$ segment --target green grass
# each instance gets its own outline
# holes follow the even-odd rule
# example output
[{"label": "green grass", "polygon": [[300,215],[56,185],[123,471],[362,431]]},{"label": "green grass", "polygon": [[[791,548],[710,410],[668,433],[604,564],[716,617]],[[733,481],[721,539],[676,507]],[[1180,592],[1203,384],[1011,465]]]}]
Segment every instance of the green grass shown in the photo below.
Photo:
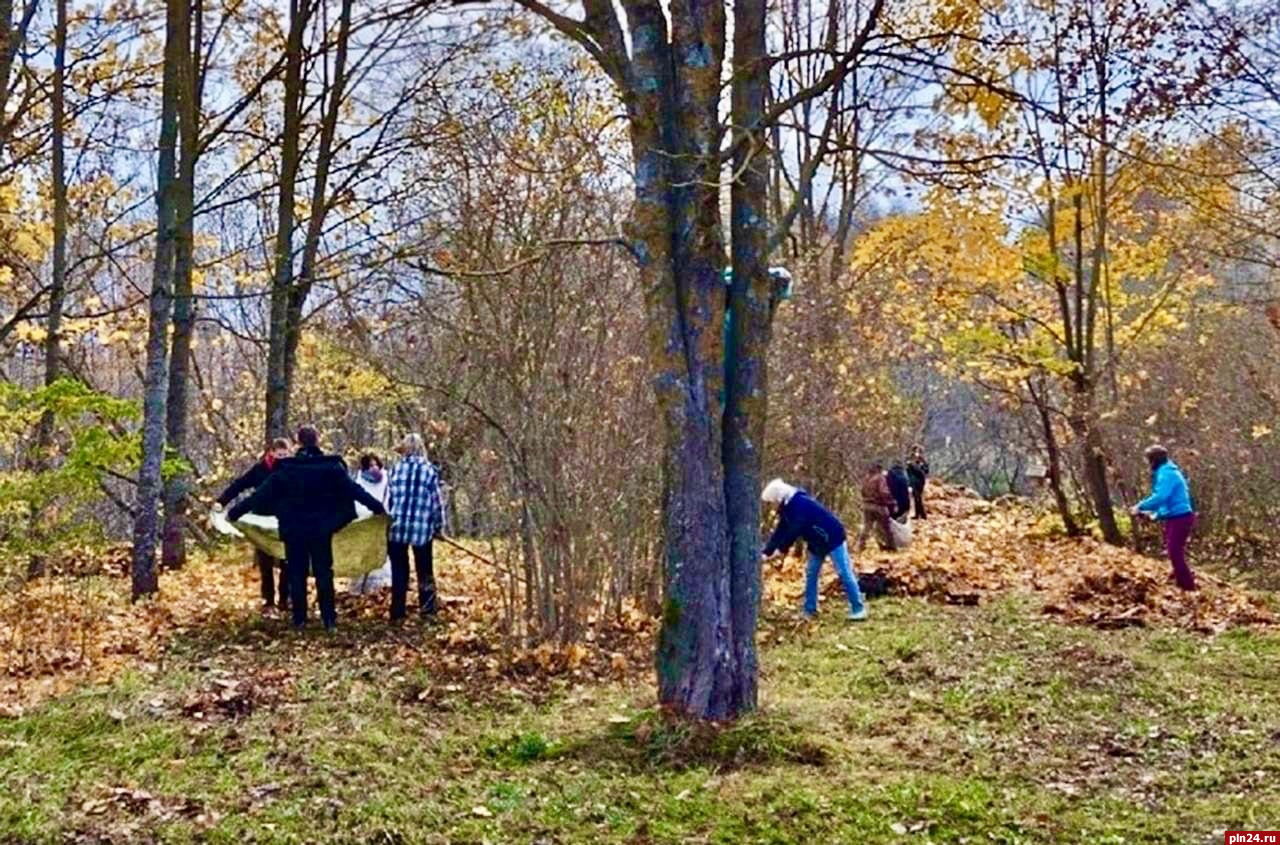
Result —
[{"label": "green grass", "polygon": [[275,642],[275,629],[261,624],[204,633],[176,645],[161,672],[124,676],[109,686],[77,693],[0,724],[0,841],[228,842],[545,843],[1221,843],[1221,830],[1280,828],[1280,636],[1239,631],[1212,637],[1138,629],[1108,632],[1060,625],[1015,600],[967,609],[893,599],[874,603],[871,623],[849,626],[830,606],[818,626],[796,626],[762,653],[761,712],[721,731],[670,722],[654,712],[648,682],[564,688],[543,702],[510,695],[500,681],[452,690],[389,658],[382,629],[372,625],[344,633],[336,643],[318,636]]}]

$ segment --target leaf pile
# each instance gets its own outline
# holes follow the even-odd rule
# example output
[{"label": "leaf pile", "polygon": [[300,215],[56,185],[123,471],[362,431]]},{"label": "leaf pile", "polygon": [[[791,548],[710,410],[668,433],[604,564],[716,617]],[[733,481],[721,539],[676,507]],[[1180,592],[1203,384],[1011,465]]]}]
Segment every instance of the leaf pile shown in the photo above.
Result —
[{"label": "leaf pile", "polygon": [[[162,573],[159,596],[131,605],[127,578],[53,576],[36,579],[0,596],[0,715],[17,713],[29,705],[88,683],[105,682],[129,665],[154,671],[162,666],[173,638],[183,636],[212,653],[248,640],[247,650],[280,649],[292,660],[296,652],[332,652],[334,660],[389,662],[403,672],[421,668],[432,676],[434,690],[412,689],[404,695],[424,703],[442,690],[480,697],[514,694],[537,700],[557,685],[586,684],[651,671],[654,618],[629,604],[607,616],[591,616],[575,642],[525,646],[502,633],[508,611],[494,573],[451,549],[436,549],[436,571],[443,609],[440,625],[412,623],[401,630],[387,624],[389,591],[367,596],[348,595],[338,579],[339,636],[331,642],[319,633],[313,586],[310,595],[311,630],[307,637],[291,638],[287,619],[260,620],[257,571],[243,547],[236,546],[209,556],[194,554],[185,570]],[[227,686],[216,681],[205,694],[179,708],[186,714],[208,718],[249,713],[272,683]],[[123,574],[112,552],[106,570],[113,576]]]},{"label": "leaf pile", "polygon": [[[83,684],[108,680],[127,665],[158,671],[175,636],[211,653],[225,651],[289,661],[305,652],[359,665],[388,665],[402,701],[443,707],[462,699],[543,698],[557,688],[650,674],[657,619],[632,605],[589,618],[574,641],[530,644],[503,633],[514,613],[494,572],[452,549],[437,549],[437,582],[444,612],[438,625],[413,621],[400,630],[387,625],[388,593],[360,597],[339,592],[340,636],[331,640],[317,633],[291,638],[286,619],[259,620],[257,571],[242,547],[194,557],[184,571],[164,573],[159,597],[131,605],[127,578],[46,576],[0,596],[0,714],[17,712],[27,705]],[[855,556],[858,572],[883,574],[892,593],[956,604],[976,604],[998,594],[1021,591],[1041,598],[1044,611],[1070,622],[1112,628],[1140,625],[1171,625],[1210,633],[1238,625],[1274,625],[1277,616],[1258,596],[1198,569],[1201,591],[1185,594],[1172,584],[1168,563],[1090,539],[1068,539],[1045,531],[1040,513],[1016,498],[989,502],[964,489],[935,484],[931,487],[930,520],[914,523],[914,543],[901,553],[870,552]],[[288,679],[256,677],[252,684],[215,682],[179,710],[193,718],[235,718],[254,709]],[[804,559],[792,557],[765,571],[765,601],[797,608],[803,589]],[[114,551],[101,569],[112,574],[122,569]],[[839,595],[839,583],[828,573],[827,593]],[[412,680],[416,669],[431,681]]]},{"label": "leaf pile", "polygon": [[[1044,532],[1041,515],[1023,501],[1012,498],[988,502],[961,488],[937,484],[930,486],[930,519],[913,522],[914,542],[900,553],[869,552],[856,556],[855,567],[859,572],[880,572],[887,578],[891,592],[956,604],[976,604],[990,596],[1013,591],[1033,593],[1044,600],[1044,611],[1074,622],[1109,628],[1161,623],[1211,633],[1235,626],[1275,624],[1276,616],[1261,598],[1198,569],[1200,591],[1186,594],[1173,583],[1168,562],[1102,543],[1092,538],[1068,538]],[[804,561],[790,557],[781,569],[767,576],[767,596],[798,604],[803,589]],[[832,577],[827,590],[838,595],[840,588]],[[1193,540],[1191,562],[1197,564],[1196,546]]]},{"label": "leaf pile", "polygon": [[[42,577],[0,596],[0,713],[19,709],[21,704],[60,694],[78,685],[108,680],[126,665],[159,661],[170,635],[198,626],[223,624],[246,613],[250,596],[256,594],[256,572],[249,567],[217,565],[198,559],[182,571],[163,573],[160,596],[131,605],[128,580],[121,577]],[[106,558],[113,574],[117,569],[114,555]]]},{"label": "leaf pile", "polygon": [[341,626],[352,620],[367,625],[372,635],[369,645],[394,649],[390,660],[402,670],[423,669],[431,679],[430,686],[418,688],[406,680],[402,698],[427,704],[463,692],[471,699],[513,696],[542,701],[557,686],[588,684],[651,672],[655,619],[629,603],[612,615],[590,615],[576,642],[546,642],[528,645],[502,631],[508,611],[500,585],[492,572],[451,549],[436,549],[436,579],[442,611],[439,623],[413,621],[400,631],[387,627],[389,590],[367,596],[339,595],[338,611]]}]

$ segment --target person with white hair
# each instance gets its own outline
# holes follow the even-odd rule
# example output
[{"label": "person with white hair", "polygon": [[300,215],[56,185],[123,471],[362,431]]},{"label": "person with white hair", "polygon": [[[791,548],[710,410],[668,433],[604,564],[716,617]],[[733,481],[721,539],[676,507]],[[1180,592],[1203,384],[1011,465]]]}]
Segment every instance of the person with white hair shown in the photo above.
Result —
[{"label": "person with white hair", "polygon": [[391,621],[397,621],[405,618],[409,576],[409,554],[412,550],[418,585],[419,613],[426,618],[437,614],[437,597],[433,568],[433,540],[444,529],[442,500],[438,470],[428,459],[423,439],[420,434],[408,434],[398,449],[402,457],[391,472],[388,490],[389,503],[388,509],[393,521],[388,537],[388,555],[391,561],[392,579]]},{"label": "person with white hair", "polygon": [[807,564],[803,613],[809,618],[816,618],[818,599],[818,578],[823,560],[829,556],[844,588],[850,606],[848,619],[862,622],[868,617],[865,605],[848,553],[845,530],[839,519],[807,492],[776,478],[767,484],[762,493],[762,500],[777,505],[779,521],[763,550],[765,560],[787,551],[798,538],[805,541],[809,557]]}]

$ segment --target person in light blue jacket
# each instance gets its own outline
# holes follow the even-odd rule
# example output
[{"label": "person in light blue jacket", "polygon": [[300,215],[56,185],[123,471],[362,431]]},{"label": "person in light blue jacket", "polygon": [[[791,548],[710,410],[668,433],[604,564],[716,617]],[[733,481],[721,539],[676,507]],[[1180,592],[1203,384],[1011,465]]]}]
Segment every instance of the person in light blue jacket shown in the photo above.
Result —
[{"label": "person in light blue jacket", "polygon": [[1146,515],[1161,523],[1166,549],[1172,565],[1174,578],[1179,587],[1188,591],[1196,590],[1195,576],[1186,561],[1185,550],[1196,523],[1196,516],[1187,481],[1181,470],[1170,458],[1167,449],[1159,445],[1153,445],[1144,452],[1152,471],[1152,493],[1134,506],[1131,512],[1134,517]]}]

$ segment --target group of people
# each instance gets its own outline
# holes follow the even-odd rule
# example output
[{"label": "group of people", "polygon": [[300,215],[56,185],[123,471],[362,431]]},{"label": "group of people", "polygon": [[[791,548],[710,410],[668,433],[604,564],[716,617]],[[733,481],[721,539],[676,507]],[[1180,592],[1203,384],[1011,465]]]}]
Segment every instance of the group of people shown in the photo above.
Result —
[{"label": "group of people", "polygon": [[433,617],[438,609],[433,567],[433,542],[444,526],[439,474],[427,456],[422,436],[409,433],[397,449],[401,457],[387,474],[378,455],[364,454],[354,478],[340,455],[323,453],[315,427],[304,426],[297,431],[296,447],[284,438],[274,440],[258,462],[226,488],[216,501],[215,509],[222,510],[244,493],[249,493],[226,512],[232,522],[249,513],[277,517],[286,559],[281,563],[260,550],[257,555],[264,609],[291,610],[293,626],[301,629],[307,622],[307,575],[314,577],[321,619],[327,631],[335,630],[337,620],[334,586],[332,536],[357,518],[356,505],[390,517],[387,550],[392,572],[391,620],[398,621],[406,616],[411,554],[417,575],[419,613]]},{"label": "group of people", "polygon": [[[773,479],[762,490],[762,500],[777,506],[778,522],[762,552],[765,561],[787,552],[797,540],[803,539],[808,553],[803,608],[806,617],[813,618],[817,614],[818,579],[823,561],[829,556],[849,601],[849,620],[860,621],[868,619],[865,603],[849,553],[846,531],[840,519],[809,493],[780,479]],[[897,462],[887,471],[879,460],[870,464],[861,488],[864,522],[858,538],[858,552],[863,551],[870,532],[878,529],[882,547],[893,550],[895,542],[890,520],[904,520],[914,500],[916,518],[925,519],[924,493],[929,470],[923,447],[915,445],[905,466]]]},{"label": "group of people", "polygon": [[[847,547],[847,537],[842,521],[806,491],[775,478],[762,491],[762,501],[777,506],[777,525],[762,550],[765,561],[787,552],[797,540],[804,540],[808,555],[803,606],[805,617],[812,618],[817,614],[818,578],[823,561],[829,556],[849,602],[849,620],[862,621],[868,619],[865,603]],[[1133,518],[1147,518],[1160,522],[1175,584],[1185,591],[1197,590],[1195,577],[1186,560],[1186,548],[1197,519],[1186,477],[1163,446],[1154,445],[1144,451],[1151,473],[1151,494],[1131,508]],[[882,545],[891,549],[894,541],[889,521],[904,518],[909,507],[903,487],[915,501],[915,517],[925,519],[923,493],[929,469],[922,447],[916,446],[904,471],[896,463],[887,473],[880,462],[870,464],[862,486],[864,525],[858,541],[858,551],[864,550],[867,536],[872,529],[882,530]]]},{"label": "group of people", "polygon": [[858,538],[858,551],[864,550],[868,538],[873,531],[879,535],[879,543],[884,550],[895,550],[898,544],[891,520],[903,524],[914,503],[914,519],[927,519],[924,497],[925,486],[929,473],[929,465],[922,446],[918,444],[912,448],[910,458],[904,463],[896,460],[887,471],[881,461],[868,463],[861,487],[863,526]]},{"label": "group of people", "polygon": [[[316,428],[305,426],[297,431],[297,448],[284,438],[274,440],[258,462],[226,488],[214,505],[220,510],[248,492],[226,515],[233,521],[249,513],[277,517],[286,557],[281,563],[262,551],[256,552],[264,609],[291,610],[294,627],[304,627],[307,617],[307,575],[314,576],[321,618],[327,631],[336,628],[332,536],[357,517],[356,504],[390,517],[387,551],[391,572],[391,619],[396,622],[406,616],[411,554],[418,581],[418,612],[429,617],[439,612],[433,569],[433,541],[443,533],[444,524],[439,472],[428,459],[421,435],[408,434],[397,449],[401,457],[387,473],[378,455],[364,454],[353,477],[340,456],[322,452]],[[762,490],[762,501],[776,505],[778,521],[762,552],[765,561],[786,552],[800,539],[808,551],[803,611],[809,618],[817,614],[818,575],[824,560],[829,556],[848,599],[850,620],[863,621],[868,615],[849,553],[845,528],[839,519],[807,491],[776,478]],[[1161,522],[1175,582],[1184,590],[1196,590],[1194,574],[1186,562],[1185,549],[1197,520],[1186,478],[1163,446],[1152,446],[1145,451],[1152,475],[1152,494],[1131,508],[1133,517],[1148,517]],[[894,548],[894,534],[889,520],[902,520],[914,501],[915,519],[925,519],[924,491],[930,468],[922,447],[916,446],[905,466],[897,462],[886,471],[880,461],[870,464],[861,488],[864,523],[858,539],[858,551],[863,551],[871,530],[879,531],[883,548]]]}]

